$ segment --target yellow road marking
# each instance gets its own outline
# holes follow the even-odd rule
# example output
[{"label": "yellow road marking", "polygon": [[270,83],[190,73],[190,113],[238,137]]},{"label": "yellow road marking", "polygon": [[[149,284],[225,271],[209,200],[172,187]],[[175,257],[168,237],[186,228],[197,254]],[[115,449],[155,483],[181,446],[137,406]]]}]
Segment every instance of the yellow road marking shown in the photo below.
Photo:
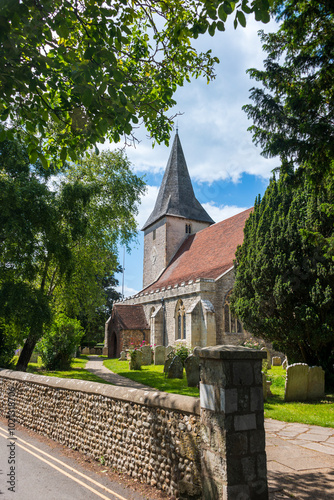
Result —
[{"label": "yellow road marking", "polygon": [[[76,474],[84,478],[109,493],[115,496],[120,500],[127,500],[127,499],[106,487],[93,479],[70,466],[58,459],[39,449],[22,439],[16,436],[16,444],[23,449],[37,458],[46,463],[57,470],[80,484],[96,494],[105,500],[110,500],[110,498],[105,496],[73,476],[59,468],[47,460],[39,456],[24,446],[17,442],[17,440],[21,441],[32,448],[43,454],[54,461],[59,463],[64,467],[72,471]],[[4,435],[0,432],[0,436],[10,440],[10,436]],[[6,430],[0,427],[1,431],[6,432]]]}]

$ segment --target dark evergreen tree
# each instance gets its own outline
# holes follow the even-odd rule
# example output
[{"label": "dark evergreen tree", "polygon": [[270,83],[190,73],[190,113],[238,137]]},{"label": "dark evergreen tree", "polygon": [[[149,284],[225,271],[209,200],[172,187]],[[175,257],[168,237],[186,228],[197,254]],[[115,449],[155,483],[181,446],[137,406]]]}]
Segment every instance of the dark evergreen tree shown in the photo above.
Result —
[{"label": "dark evergreen tree", "polygon": [[261,145],[265,156],[280,156],[283,161],[290,162],[294,167],[307,166],[309,174],[313,174],[316,180],[320,179],[323,172],[330,168],[334,158],[334,6],[332,0],[315,1],[311,0],[276,1],[274,13],[282,24],[276,33],[261,34],[263,49],[267,52],[268,56],[264,63],[265,69],[261,71],[254,69],[247,70],[251,77],[261,83],[261,87],[251,89],[252,103],[243,107],[254,123],[250,128],[255,143]]},{"label": "dark evergreen tree", "polygon": [[237,250],[235,264],[236,280],[232,298],[232,309],[244,322],[249,331],[274,343],[276,348],[286,353],[290,362],[301,362],[320,365],[326,370],[327,374],[333,374],[334,352],[334,262],[328,237],[333,234],[334,216],[332,209],[334,202],[334,172],[329,173],[316,191],[310,180],[305,177],[297,182],[296,176],[290,167],[282,169],[279,181],[272,178],[262,200],[256,199],[254,211],[246,223],[244,242]]}]

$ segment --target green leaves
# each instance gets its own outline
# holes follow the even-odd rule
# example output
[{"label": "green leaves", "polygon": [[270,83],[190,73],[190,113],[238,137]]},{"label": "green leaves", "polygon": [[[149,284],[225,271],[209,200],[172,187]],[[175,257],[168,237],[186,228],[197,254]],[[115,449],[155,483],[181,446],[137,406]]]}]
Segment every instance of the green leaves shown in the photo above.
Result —
[{"label": "green leaves", "polygon": [[329,375],[332,370],[334,347],[333,333],[334,323],[334,262],[329,252],[330,242],[334,232],[334,211],[330,211],[329,216],[324,216],[328,205],[334,206],[334,168],[327,174],[325,179],[315,188],[305,176],[300,178],[288,164],[283,164],[279,181],[272,179],[261,201],[256,199],[254,210],[246,224],[244,241],[242,246],[238,248],[236,256],[236,279],[232,301],[235,312],[245,323],[248,330],[255,334],[275,343],[278,349],[287,355],[290,363],[302,361],[311,364],[320,364]]},{"label": "green leaves", "polygon": [[[308,172],[320,181],[334,159],[334,126],[332,118],[334,112],[333,101],[334,74],[332,68],[332,62],[334,58],[334,32],[333,28],[334,14],[329,4],[312,1],[299,2],[287,1],[279,4],[275,11],[278,18],[282,22],[278,31],[267,35],[261,32],[263,46],[268,55],[264,71],[249,70],[251,77],[260,82],[263,87],[251,89],[252,104],[245,106],[245,111],[254,122],[252,129],[254,142],[261,145],[265,156],[278,156],[294,165],[294,168],[307,166]],[[254,11],[257,19],[268,22],[270,18],[260,9]]]},{"label": "green leaves", "polygon": [[[174,102],[167,90],[172,89],[172,94],[186,81],[202,75],[209,81],[213,78],[216,59],[208,52],[198,54],[191,44],[191,40],[208,31],[212,37],[217,30],[224,31],[227,18],[235,12],[235,3],[230,1],[216,2],[205,0],[170,0],[162,3],[149,1],[144,4],[136,1],[130,5],[127,1],[105,2],[101,0],[82,0],[79,10],[70,0],[46,0],[41,7],[33,2],[0,3],[0,55],[2,63],[0,74],[0,116],[3,123],[10,117],[22,139],[28,144],[33,143],[33,160],[38,156],[46,160],[58,161],[60,166],[65,159],[65,151],[73,157],[80,154],[104,139],[117,140],[122,133],[131,134],[133,125],[141,119],[157,142],[168,141],[171,123],[168,113]],[[263,13],[269,4],[263,0],[243,1],[235,13],[235,24],[246,25],[246,14]],[[3,135],[9,139],[12,133],[4,128]]]}]

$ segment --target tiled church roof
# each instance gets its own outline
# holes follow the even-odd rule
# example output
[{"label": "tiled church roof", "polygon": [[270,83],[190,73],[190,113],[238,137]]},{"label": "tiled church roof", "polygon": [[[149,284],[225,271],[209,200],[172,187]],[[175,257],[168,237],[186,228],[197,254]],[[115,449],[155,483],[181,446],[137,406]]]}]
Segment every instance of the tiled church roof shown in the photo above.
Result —
[{"label": "tiled church roof", "polygon": [[113,309],[113,315],[115,314],[117,318],[120,328],[126,330],[137,330],[149,329],[149,325],[148,325],[142,305],[134,305],[114,304]]},{"label": "tiled church roof", "polygon": [[243,229],[246,221],[253,209],[251,208],[230,218],[215,224],[195,234],[188,237],[181,246],[172,260],[158,280],[143,291],[147,292],[169,286],[172,286],[200,278],[212,279],[216,279],[233,266],[233,262],[237,246],[243,242]]},{"label": "tiled church roof", "polygon": [[178,134],[176,134],[174,140],[172,148],[163,179],[159,191],[155,206],[151,214],[142,229],[144,230],[155,222],[166,215],[181,217],[197,221],[206,222],[213,224],[214,222],[196,198],[193,189],[182,148]]}]

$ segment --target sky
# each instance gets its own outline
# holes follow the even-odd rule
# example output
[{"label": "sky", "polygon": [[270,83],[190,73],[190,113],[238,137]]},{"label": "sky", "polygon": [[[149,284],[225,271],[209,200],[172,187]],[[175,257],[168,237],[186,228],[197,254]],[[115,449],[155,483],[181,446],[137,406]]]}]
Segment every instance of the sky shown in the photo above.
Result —
[{"label": "sky", "polygon": [[[178,131],[196,197],[216,223],[253,206],[256,195],[264,193],[273,169],[279,165],[279,158],[267,159],[261,156],[261,149],[253,144],[251,133],[246,129],[253,124],[241,107],[250,102],[249,89],[257,84],[245,73],[248,68],[262,68],[265,54],[262,50],[258,30],[263,29],[267,32],[278,30],[274,21],[266,25],[259,23],[252,19],[248,19],[246,28],[239,27],[234,31],[231,19],[224,32],[217,32],[214,38],[207,34],[199,38],[194,45],[198,50],[205,51],[212,48],[212,53],[220,59],[220,63],[216,66],[216,79],[208,84],[205,78],[195,79],[178,89],[174,97],[177,103],[170,113],[181,113],[175,120],[178,124]],[[143,258],[143,234],[140,230],[153,210],[164,171],[167,163],[175,132],[171,135],[170,146],[157,145],[153,148],[144,128],[137,131],[136,135],[141,142],[135,147],[127,147],[126,152],[137,175],[143,176],[147,184],[147,190],[141,200],[137,221],[139,230],[137,240],[131,244],[131,254],[125,253],[124,292],[125,297],[135,294],[142,289]],[[120,282],[119,291],[122,291],[123,275],[116,275]],[[120,263],[123,264],[123,249],[120,247]]]}]

